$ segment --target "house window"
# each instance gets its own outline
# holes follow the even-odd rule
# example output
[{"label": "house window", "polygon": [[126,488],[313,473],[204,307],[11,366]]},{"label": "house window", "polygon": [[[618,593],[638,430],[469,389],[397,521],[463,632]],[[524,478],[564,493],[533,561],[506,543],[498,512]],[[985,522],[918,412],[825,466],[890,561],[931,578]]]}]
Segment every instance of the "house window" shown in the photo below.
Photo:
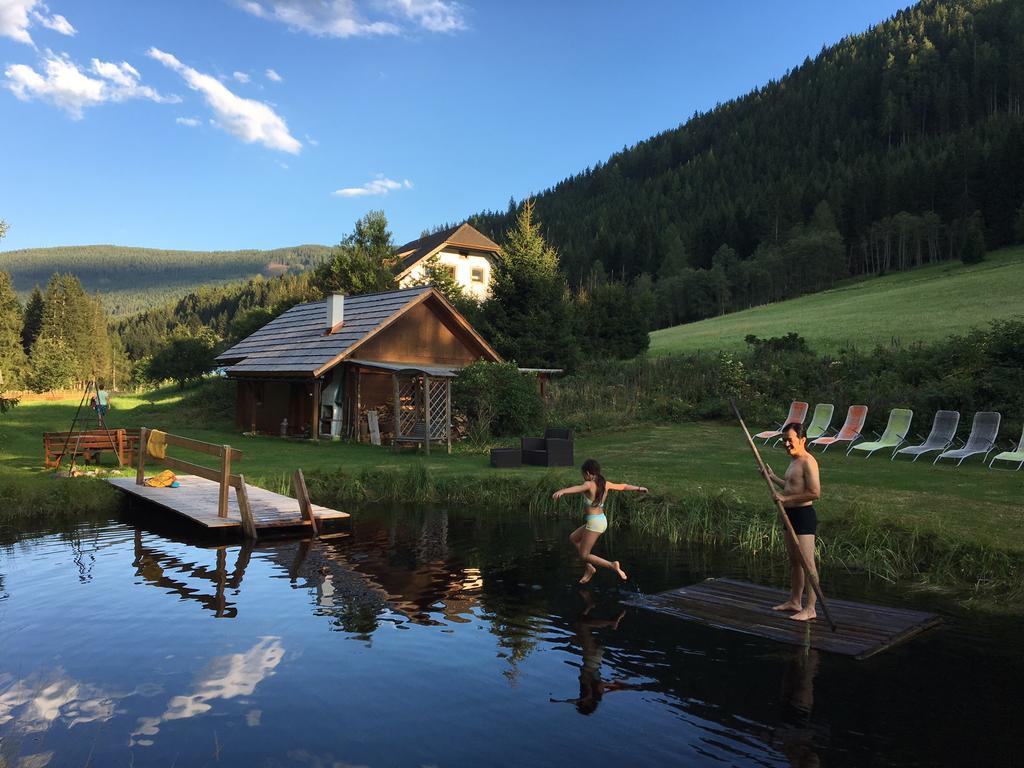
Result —
[{"label": "house window", "polygon": [[472,282],[479,283],[484,283],[484,272],[483,268],[477,267],[472,269],[471,278]]},{"label": "house window", "polygon": [[452,280],[456,280],[456,267],[453,265],[443,265],[448,275]]}]

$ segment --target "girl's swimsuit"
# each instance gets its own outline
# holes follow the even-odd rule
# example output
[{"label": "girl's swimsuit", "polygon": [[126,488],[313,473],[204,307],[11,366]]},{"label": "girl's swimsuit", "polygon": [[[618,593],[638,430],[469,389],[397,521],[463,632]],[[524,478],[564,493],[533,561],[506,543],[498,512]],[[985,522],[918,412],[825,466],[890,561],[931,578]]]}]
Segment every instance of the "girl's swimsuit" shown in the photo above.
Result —
[{"label": "girl's swimsuit", "polygon": [[604,502],[595,502],[584,496],[584,505],[591,510],[598,510],[596,511],[587,511],[585,515],[585,526],[586,530],[599,533],[604,533],[607,528],[607,519],[603,510]]}]

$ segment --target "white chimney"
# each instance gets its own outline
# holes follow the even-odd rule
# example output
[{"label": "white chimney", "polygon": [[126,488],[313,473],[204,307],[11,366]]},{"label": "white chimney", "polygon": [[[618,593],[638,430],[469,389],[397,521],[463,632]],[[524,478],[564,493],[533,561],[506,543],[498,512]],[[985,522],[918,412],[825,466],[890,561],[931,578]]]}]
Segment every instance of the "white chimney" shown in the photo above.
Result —
[{"label": "white chimney", "polygon": [[327,298],[326,307],[327,307],[326,330],[328,332],[342,324],[344,313],[344,294],[336,292],[332,292]]}]

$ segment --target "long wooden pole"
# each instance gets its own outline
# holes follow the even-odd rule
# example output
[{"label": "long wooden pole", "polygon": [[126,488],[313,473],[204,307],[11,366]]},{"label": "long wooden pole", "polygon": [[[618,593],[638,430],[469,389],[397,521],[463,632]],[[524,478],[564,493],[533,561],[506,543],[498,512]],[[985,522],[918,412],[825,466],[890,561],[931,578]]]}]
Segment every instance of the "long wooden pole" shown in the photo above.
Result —
[{"label": "long wooden pole", "polygon": [[754,455],[762,475],[765,479],[775,503],[777,511],[795,551],[798,553],[807,580],[810,584],[821,606],[832,631],[836,632],[837,626],[830,614],[826,600],[821,590],[819,582],[811,566],[799,545],[799,541],[782,503],[775,496],[776,490],[769,476],[766,466],[734,401],[730,397],[730,403],[744,433],[748,444]]}]

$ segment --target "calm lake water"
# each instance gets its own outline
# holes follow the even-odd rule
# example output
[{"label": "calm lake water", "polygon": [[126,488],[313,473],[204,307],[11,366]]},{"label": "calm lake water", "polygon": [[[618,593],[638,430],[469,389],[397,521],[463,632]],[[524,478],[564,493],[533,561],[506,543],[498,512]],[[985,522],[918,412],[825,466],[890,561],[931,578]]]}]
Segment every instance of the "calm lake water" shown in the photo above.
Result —
[{"label": "calm lake water", "polygon": [[[586,591],[572,586],[580,571],[565,540],[576,520],[481,510],[361,509],[340,539],[218,547],[140,528],[125,520],[90,521],[68,531],[0,532],[0,649],[0,766],[505,766],[646,765],[844,766],[1024,765],[1024,621],[953,612],[934,598],[909,595],[861,578],[826,576],[825,588],[851,598],[942,611],[948,623],[925,637],[866,661],[810,652],[622,606],[611,574],[602,571]],[[730,554],[688,549],[614,526],[597,548],[620,559],[642,591],[653,592],[719,574],[780,584],[782,570],[755,573]]]}]

